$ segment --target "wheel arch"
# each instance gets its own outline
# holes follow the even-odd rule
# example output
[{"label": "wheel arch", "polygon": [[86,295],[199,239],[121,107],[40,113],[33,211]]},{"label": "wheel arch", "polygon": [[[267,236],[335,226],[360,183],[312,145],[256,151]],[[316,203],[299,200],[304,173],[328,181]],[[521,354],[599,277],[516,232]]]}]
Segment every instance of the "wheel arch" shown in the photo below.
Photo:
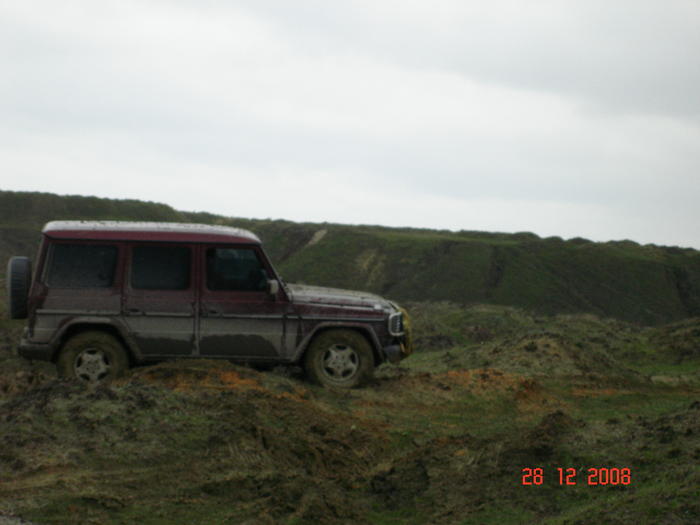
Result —
[{"label": "wheel arch", "polygon": [[138,348],[129,337],[125,335],[118,325],[103,318],[95,319],[89,319],[84,318],[77,319],[65,325],[57,335],[53,345],[55,349],[51,359],[52,362],[56,363],[59,355],[65,343],[73,337],[81,333],[92,331],[96,331],[106,333],[114,337],[122,345],[126,352],[131,365],[141,360],[141,354]]}]

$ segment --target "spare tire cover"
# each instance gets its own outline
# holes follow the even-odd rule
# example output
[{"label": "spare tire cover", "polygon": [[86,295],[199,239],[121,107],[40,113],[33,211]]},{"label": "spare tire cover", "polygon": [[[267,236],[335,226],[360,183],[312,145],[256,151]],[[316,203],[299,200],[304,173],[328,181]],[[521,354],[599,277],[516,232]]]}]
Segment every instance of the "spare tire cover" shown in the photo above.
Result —
[{"label": "spare tire cover", "polygon": [[6,277],[6,284],[7,288],[9,317],[12,319],[23,319],[27,317],[27,313],[28,295],[31,282],[31,263],[28,257],[20,256],[13,256],[8,263]]}]

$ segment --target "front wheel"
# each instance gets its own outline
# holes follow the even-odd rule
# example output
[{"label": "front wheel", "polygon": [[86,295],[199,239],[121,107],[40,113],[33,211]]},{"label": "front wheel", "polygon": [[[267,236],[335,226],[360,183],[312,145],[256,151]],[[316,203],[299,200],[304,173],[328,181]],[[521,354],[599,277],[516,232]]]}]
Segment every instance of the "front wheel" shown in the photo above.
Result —
[{"label": "front wheel", "polygon": [[92,331],[79,334],[68,340],[64,345],[58,358],[57,365],[58,372],[61,377],[76,378],[83,382],[93,384],[107,382],[122,375],[128,367],[128,358],[121,344],[112,336],[103,332]]},{"label": "front wheel", "polygon": [[306,353],[304,361],[306,373],[312,381],[326,387],[352,388],[365,382],[371,378],[374,370],[374,361],[371,347],[366,338],[356,331],[348,330],[327,330],[316,336],[311,343]]}]

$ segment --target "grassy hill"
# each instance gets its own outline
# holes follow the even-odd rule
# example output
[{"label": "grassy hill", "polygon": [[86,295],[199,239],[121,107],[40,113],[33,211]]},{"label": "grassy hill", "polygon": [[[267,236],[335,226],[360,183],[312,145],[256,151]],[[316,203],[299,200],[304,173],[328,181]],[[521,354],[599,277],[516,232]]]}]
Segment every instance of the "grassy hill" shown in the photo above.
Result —
[{"label": "grassy hill", "polygon": [[15,254],[35,254],[41,225],[52,219],[99,219],[203,222],[244,227],[258,234],[281,275],[288,281],[368,290],[402,301],[448,301],[465,305],[479,303],[514,306],[546,314],[586,312],[643,324],[658,324],[700,315],[700,251],[638,244],[630,241],[596,243],[581,239],[540,238],[532,233],[504,234],[467,231],[455,232],[421,229],[300,223],[278,220],[255,220],[227,217],[206,213],[181,212],[159,203],[37,193],[0,191],[0,260]]}]

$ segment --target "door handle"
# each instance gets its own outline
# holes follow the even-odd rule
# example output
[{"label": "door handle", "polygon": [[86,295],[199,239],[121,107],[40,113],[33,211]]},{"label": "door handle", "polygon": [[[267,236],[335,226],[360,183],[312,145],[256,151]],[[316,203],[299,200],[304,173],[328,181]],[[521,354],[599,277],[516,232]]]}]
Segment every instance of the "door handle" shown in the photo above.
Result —
[{"label": "door handle", "polygon": [[207,307],[205,310],[207,316],[214,317],[214,316],[219,317],[223,316],[223,312],[219,309],[212,307]]},{"label": "door handle", "polygon": [[143,311],[141,309],[137,308],[129,308],[128,307],[127,312],[129,315],[142,315],[143,313]]}]

